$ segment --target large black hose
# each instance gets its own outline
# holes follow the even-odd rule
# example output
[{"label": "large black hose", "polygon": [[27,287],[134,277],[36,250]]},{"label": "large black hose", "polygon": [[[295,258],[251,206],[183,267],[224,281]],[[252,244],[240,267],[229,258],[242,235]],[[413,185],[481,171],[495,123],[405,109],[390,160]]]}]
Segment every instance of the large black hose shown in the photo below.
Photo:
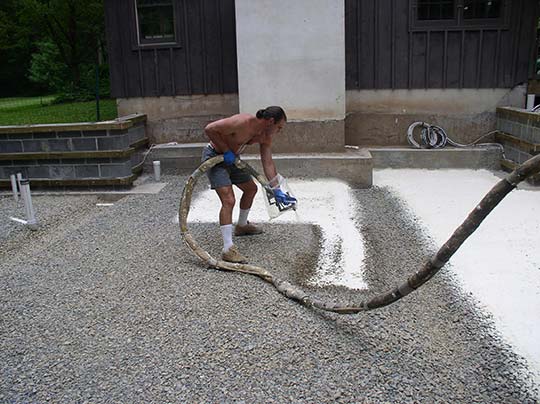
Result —
[{"label": "large black hose", "polygon": [[[223,162],[223,156],[219,155],[203,162],[187,180],[181,199],[179,209],[179,222],[182,236],[184,241],[197,256],[210,266],[215,268],[252,274],[260,277],[271,284],[282,294],[306,306],[343,314],[353,314],[386,306],[398,300],[417,289],[429,280],[444,266],[463,243],[478,227],[487,216],[507,194],[513,190],[521,181],[540,172],[540,155],[535,156],[518,167],[505,178],[499,181],[474,208],[469,215],[448,240],[418,271],[396,287],[362,301],[354,306],[346,304],[324,301],[309,295],[305,291],[290,283],[277,277],[264,268],[254,265],[230,263],[216,259],[198,245],[197,241],[189,234],[187,219],[190,208],[192,193],[198,178],[215,165]],[[245,162],[237,159],[235,163],[238,168],[245,169],[263,185],[267,185],[267,180]]]}]

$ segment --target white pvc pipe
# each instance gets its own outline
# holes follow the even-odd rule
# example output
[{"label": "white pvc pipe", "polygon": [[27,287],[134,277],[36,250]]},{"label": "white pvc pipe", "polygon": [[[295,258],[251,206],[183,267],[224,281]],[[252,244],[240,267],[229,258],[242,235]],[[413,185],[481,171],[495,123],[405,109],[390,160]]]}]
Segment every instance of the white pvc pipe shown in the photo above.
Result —
[{"label": "white pvc pipe", "polygon": [[160,167],[160,161],[153,161],[154,177],[156,182],[160,181],[161,170]]},{"label": "white pvc pipe", "polygon": [[36,219],[35,214],[32,203],[30,187],[28,178],[21,180],[21,191],[25,207],[27,220],[27,224],[31,230],[37,230],[37,224],[38,224]]},{"label": "white pvc pipe", "polygon": [[18,192],[16,176],[13,173],[10,177],[12,189],[13,195],[14,198],[16,203],[18,202]]},{"label": "white pvc pipe", "polygon": [[24,192],[21,186],[22,176],[22,174],[21,173],[17,173],[16,176],[17,184],[20,194],[21,198],[23,198],[23,192]]},{"label": "white pvc pipe", "polygon": [[527,94],[527,104],[526,109],[529,110],[529,111],[533,109],[535,105],[535,101],[536,95],[534,94]]}]

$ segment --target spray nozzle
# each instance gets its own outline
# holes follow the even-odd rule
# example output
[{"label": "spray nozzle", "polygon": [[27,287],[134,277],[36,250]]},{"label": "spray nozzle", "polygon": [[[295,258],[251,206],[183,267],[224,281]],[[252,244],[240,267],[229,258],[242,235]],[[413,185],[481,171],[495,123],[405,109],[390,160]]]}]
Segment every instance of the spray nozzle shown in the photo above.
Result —
[{"label": "spray nozzle", "polygon": [[277,174],[264,188],[266,192],[266,196],[265,200],[270,218],[274,218],[286,211],[291,210],[296,210],[297,206],[297,200],[292,193],[284,177],[279,174]]}]

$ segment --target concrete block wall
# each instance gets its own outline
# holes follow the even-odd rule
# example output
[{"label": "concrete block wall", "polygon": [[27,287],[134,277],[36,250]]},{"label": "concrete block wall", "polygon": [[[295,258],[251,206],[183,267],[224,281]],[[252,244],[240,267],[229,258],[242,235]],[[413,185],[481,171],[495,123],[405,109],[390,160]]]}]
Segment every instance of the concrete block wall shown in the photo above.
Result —
[{"label": "concrete block wall", "polygon": [[58,159],[36,160],[6,160],[0,161],[0,177],[4,179],[9,179],[10,175],[20,173],[26,178],[35,179],[70,180],[81,179],[108,179],[122,177],[126,177],[132,175],[132,165],[130,157],[126,159],[116,158],[106,158],[86,159]]},{"label": "concrete block wall", "polygon": [[145,134],[144,126],[140,125],[131,129],[117,130],[98,130],[94,131],[88,130],[80,131],[58,132],[52,131],[41,133],[23,133],[9,134],[3,138],[0,138],[0,153],[38,153],[84,151],[124,150],[130,147],[130,145],[146,137]]},{"label": "concrete block wall", "polygon": [[[540,113],[535,113],[524,109],[518,108],[505,107],[497,109],[497,131],[496,140],[503,145],[504,149],[505,159],[503,162],[503,166],[508,169],[512,169],[538,154],[540,154]],[[540,186],[540,175],[531,178],[529,182]]]},{"label": "concrete block wall", "polygon": [[146,119],[145,115],[134,115],[111,121],[95,123],[13,126],[0,127],[0,186],[8,186],[10,175],[20,173],[35,184],[56,186],[63,185],[73,186],[82,185],[130,185],[142,169],[142,162],[148,141],[145,128]]},{"label": "concrete block wall", "polygon": [[530,159],[533,155],[522,150],[518,147],[514,146],[514,144],[507,142],[499,140],[504,146],[504,153],[506,159],[516,163],[521,164]]}]

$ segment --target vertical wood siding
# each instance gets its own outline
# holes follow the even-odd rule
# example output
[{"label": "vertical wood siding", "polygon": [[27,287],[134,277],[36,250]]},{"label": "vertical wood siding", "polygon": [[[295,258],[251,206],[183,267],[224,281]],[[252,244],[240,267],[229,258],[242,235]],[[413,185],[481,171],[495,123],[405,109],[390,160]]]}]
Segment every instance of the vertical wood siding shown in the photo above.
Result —
[{"label": "vertical wood siding", "polygon": [[177,45],[139,46],[137,42],[135,0],[105,0],[105,12],[110,63],[111,93],[113,97],[170,96],[177,95],[238,93],[235,16],[234,0],[175,0],[176,26]]},{"label": "vertical wood siding", "polygon": [[481,26],[445,29],[434,27],[410,30],[409,24],[410,0],[345,0],[346,64],[346,89],[407,89],[442,88],[509,88],[526,81],[532,74],[532,64],[534,55],[537,0],[511,0],[508,23],[505,27]]},{"label": "vertical wood siding", "polygon": [[[435,88],[509,88],[526,81],[532,75],[535,43],[535,24],[537,16],[536,0],[510,0],[509,24],[504,27],[473,27],[445,29],[433,27],[409,30],[410,0],[345,0],[346,66],[346,89],[412,89]],[[111,93],[115,97],[166,96],[178,95],[238,93],[235,14],[234,0],[174,0],[176,14],[177,44],[173,46],[140,46],[136,43],[135,0],[105,0],[105,13],[110,63]]]}]

